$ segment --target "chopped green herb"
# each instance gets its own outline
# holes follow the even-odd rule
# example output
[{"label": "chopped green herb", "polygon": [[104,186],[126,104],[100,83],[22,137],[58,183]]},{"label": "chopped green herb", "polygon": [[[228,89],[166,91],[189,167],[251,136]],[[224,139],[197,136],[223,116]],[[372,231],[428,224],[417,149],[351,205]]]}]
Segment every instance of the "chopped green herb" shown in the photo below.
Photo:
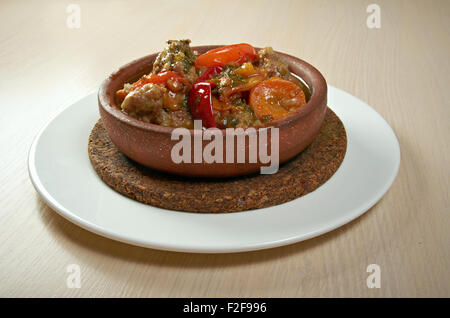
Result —
[{"label": "chopped green herb", "polygon": [[181,106],[186,109],[189,109],[188,102],[188,97],[187,93],[184,97],[183,101]]},{"label": "chopped green herb", "polygon": [[264,115],[266,116],[263,116],[262,121],[263,123],[267,123],[272,121],[272,116],[268,115]]}]

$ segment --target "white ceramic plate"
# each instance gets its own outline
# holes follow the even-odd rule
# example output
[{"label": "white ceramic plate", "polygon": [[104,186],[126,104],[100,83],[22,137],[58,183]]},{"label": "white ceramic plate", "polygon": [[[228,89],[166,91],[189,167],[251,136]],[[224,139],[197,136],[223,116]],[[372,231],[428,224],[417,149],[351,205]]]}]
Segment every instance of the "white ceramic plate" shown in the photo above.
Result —
[{"label": "white ceramic plate", "polygon": [[243,212],[220,214],[190,213],[166,210],[142,204],[119,194],[103,183],[91,166],[87,151],[88,138],[92,128],[99,118],[96,94],[91,94],[62,111],[41,130],[32,144],[29,155],[29,173],[36,190],[52,208],[67,219],[88,230],[106,237],[135,245],[165,250],[208,253],[223,253],[264,249],[289,244],[311,238],[332,230],[358,217],[375,204],[386,192],[392,183],[399,169],[400,159],[399,145],[395,135],[384,119],[365,103],[341,90],[329,86],[328,100],[331,109],[340,117],[346,129],[348,140],[347,152],[344,161],[333,177],[315,191],[290,202],[273,207]]}]

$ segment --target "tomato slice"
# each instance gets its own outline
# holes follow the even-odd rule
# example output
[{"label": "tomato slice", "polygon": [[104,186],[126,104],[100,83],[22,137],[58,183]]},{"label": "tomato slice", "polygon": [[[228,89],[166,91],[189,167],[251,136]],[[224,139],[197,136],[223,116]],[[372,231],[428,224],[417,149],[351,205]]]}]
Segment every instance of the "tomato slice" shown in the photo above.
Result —
[{"label": "tomato slice", "polygon": [[203,67],[224,66],[227,64],[234,62],[241,64],[248,61],[253,61],[258,58],[255,48],[249,44],[241,43],[217,48],[206,52],[198,57],[194,62],[196,67]]},{"label": "tomato slice", "polygon": [[251,90],[249,98],[249,104],[253,109],[258,118],[262,119],[266,116],[270,116],[273,120],[277,120],[289,115],[289,112],[294,109],[303,106],[306,102],[305,95],[301,88],[292,82],[277,77],[273,77],[261,82]]}]

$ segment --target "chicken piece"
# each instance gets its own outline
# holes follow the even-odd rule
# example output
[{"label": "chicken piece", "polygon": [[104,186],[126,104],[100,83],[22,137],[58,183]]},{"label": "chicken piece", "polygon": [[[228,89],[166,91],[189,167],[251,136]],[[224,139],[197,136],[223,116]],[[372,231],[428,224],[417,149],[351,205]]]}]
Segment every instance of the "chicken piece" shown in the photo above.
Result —
[{"label": "chicken piece", "polygon": [[192,116],[186,108],[180,108],[179,110],[173,111],[167,111],[163,109],[159,117],[155,123],[163,126],[176,127],[182,127],[192,129],[194,128],[193,120]]},{"label": "chicken piece", "polygon": [[136,118],[142,119],[148,122],[154,122],[160,115],[162,108],[163,108],[164,94],[167,89],[162,86],[154,84],[147,84],[137,88],[135,90],[130,92],[125,98],[121,105],[122,110],[132,116]]},{"label": "chicken piece", "polygon": [[191,40],[168,40],[168,47],[163,50],[157,57],[153,65],[152,73],[157,74],[164,70],[169,70],[174,71],[184,76],[192,83],[196,80],[197,76],[195,69],[192,67],[195,59],[196,55],[191,49],[189,45]]},{"label": "chicken piece", "polygon": [[271,47],[267,47],[257,52],[260,58],[259,63],[259,67],[267,71],[268,77],[274,77],[274,76],[289,80],[291,79],[291,76],[288,65],[284,60],[277,56]]}]

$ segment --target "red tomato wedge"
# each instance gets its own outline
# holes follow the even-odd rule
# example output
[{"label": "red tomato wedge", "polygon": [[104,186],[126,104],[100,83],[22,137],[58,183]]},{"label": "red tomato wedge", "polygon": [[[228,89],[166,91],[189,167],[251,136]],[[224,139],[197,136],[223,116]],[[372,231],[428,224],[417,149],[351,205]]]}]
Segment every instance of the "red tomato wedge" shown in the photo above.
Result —
[{"label": "red tomato wedge", "polygon": [[254,47],[249,44],[241,43],[222,47],[211,50],[199,56],[194,62],[196,67],[203,67],[224,66],[227,64],[234,62],[241,64],[248,61],[253,61],[258,58]]}]

